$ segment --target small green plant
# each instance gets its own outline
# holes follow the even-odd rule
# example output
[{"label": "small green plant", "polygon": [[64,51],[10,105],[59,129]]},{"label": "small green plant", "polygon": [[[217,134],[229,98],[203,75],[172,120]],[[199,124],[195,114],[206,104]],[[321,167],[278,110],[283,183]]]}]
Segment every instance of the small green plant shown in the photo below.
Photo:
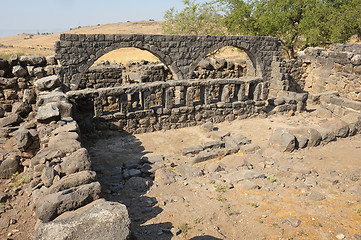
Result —
[{"label": "small green plant", "polygon": [[218,192],[223,192],[221,193],[226,192],[227,186],[223,184],[218,184],[213,187],[215,187],[215,191]]},{"label": "small green plant", "polygon": [[259,223],[263,224],[265,222],[262,220],[260,220]]},{"label": "small green plant", "polygon": [[277,180],[274,176],[270,176],[268,177],[271,183],[273,183],[277,181]]},{"label": "small green plant", "polygon": [[19,175],[19,172],[16,172],[12,174],[11,178],[14,179]]},{"label": "small green plant", "polygon": [[323,225],[319,222],[318,221],[318,226],[321,227],[323,227]]},{"label": "small green plant", "polygon": [[217,201],[224,202],[228,200],[220,195],[216,198]]},{"label": "small green plant", "polygon": [[24,183],[27,177],[28,176],[25,176],[21,178],[11,184],[10,186],[15,187],[17,187]]},{"label": "small green plant", "polygon": [[350,180],[355,182],[359,180],[357,177],[352,175],[351,177],[350,175]]},{"label": "small green plant", "polygon": [[254,208],[258,208],[259,206],[259,204],[255,202],[250,202],[252,203],[248,203],[246,204]]},{"label": "small green plant", "polygon": [[0,203],[0,208],[5,208],[6,204],[7,203]]},{"label": "small green plant", "polygon": [[274,227],[278,227],[279,229],[279,225],[276,223],[272,223],[273,228]]},{"label": "small green plant", "polygon": [[194,223],[197,224],[201,223],[201,222],[203,219],[203,217],[198,217],[194,219]]},{"label": "small green plant", "polygon": [[183,223],[183,224],[179,226],[179,228],[183,234],[187,234],[187,233],[191,228],[187,223]]}]

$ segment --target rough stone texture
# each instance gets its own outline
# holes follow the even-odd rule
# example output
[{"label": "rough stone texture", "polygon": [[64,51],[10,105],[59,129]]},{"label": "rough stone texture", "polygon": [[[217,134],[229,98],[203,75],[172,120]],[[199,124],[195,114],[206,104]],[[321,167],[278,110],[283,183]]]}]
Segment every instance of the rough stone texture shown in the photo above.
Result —
[{"label": "rough stone texture", "polygon": [[50,122],[54,120],[59,120],[60,118],[60,112],[58,106],[57,108],[57,103],[49,103],[45,105],[40,107],[39,107],[36,118],[39,122]]},{"label": "rough stone texture", "polygon": [[175,178],[176,174],[172,171],[166,168],[162,168],[155,171],[155,176],[154,180],[155,182],[156,183],[160,185],[169,185],[174,182],[175,182]]},{"label": "rough stone texture", "polygon": [[296,140],[295,136],[285,129],[275,128],[269,140],[270,145],[282,151],[286,152],[290,152],[294,150],[296,146]]},{"label": "rough stone texture", "polygon": [[35,211],[36,215],[40,220],[44,222],[48,222],[52,220],[64,212],[74,210],[87,204],[99,198],[99,194],[101,193],[101,187],[98,182],[94,182],[89,184],[83,185],[65,190],[60,192],[47,195],[42,198],[37,200],[35,204]]},{"label": "rough stone texture", "polygon": [[10,178],[12,175],[13,174],[17,172],[20,166],[20,156],[14,153],[9,153],[6,157],[0,164],[0,178]]},{"label": "rough stone texture", "polygon": [[81,148],[69,156],[63,159],[63,160],[60,166],[61,166],[61,171],[68,175],[74,173],[85,170],[90,170],[91,166],[90,158],[87,149],[83,148]]},{"label": "rough stone texture", "polygon": [[55,170],[53,169],[55,168],[49,167],[44,167],[43,171],[42,172],[41,179],[44,184],[45,187],[50,187],[52,185],[54,178],[56,174]]},{"label": "rough stone texture", "polygon": [[115,202],[110,202],[103,199],[99,199],[88,205],[79,209],[74,212],[60,217],[49,223],[40,223],[36,230],[35,235],[35,240],[46,240],[51,239],[55,240],[78,239],[96,240],[101,239],[110,239],[125,240],[130,238],[130,220],[128,216],[128,212],[125,205]]},{"label": "rough stone texture", "polygon": [[11,114],[7,116],[0,119],[0,127],[4,127],[18,124],[19,123],[21,119],[19,115],[16,113],[12,113],[14,114]]},{"label": "rough stone texture", "polygon": [[[280,88],[285,84],[280,83],[280,79],[284,79],[279,68],[275,69],[270,65],[278,59],[281,59],[282,54],[280,42],[277,38],[267,37],[243,36],[201,36],[179,35],[107,35],[102,34],[90,35],[62,34],[59,41],[55,44],[56,58],[63,67],[64,73],[61,80],[65,85],[74,90],[78,89],[81,79],[89,67],[92,66],[96,59],[105,54],[121,47],[137,47],[149,51],[158,57],[171,71],[175,79],[184,79],[190,76],[201,60],[205,58],[208,54],[220,48],[228,46],[232,46],[240,48],[246,51],[254,63],[256,76],[265,78],[271,84],[271,88],[281,90],[288,90]],[[179,51],[181,42],[183,47]],[[75,54],[79,57],[73,58]]]},{"label": "rough stone texture", "polygon": [[57,87],[60,86],[60,81],[58,76],[57,75],[53,75],[47,77],[41,78],[38,80],[34,82],[34,85],[38,91],[47,91],[52,90]]},{"label": "rough stone texture", "polygon": [[18,65],[16,66],[14,66],[12,70],[13,75],[17,77],[24,77],[28,75],[28,74],[27,70],[22,67],[23,66]]},{"label": "rough stone texture", "polygon": [[75,187],[93,182],[96,180],[96,173],[92,171],[83,171],[68,175],[55,182],[49,189],[47,189],[46,193],[50,194],[65,190],[70,188]]},{"label": "rough stone texture", "polygon": [[30,65],[33,66],[38,67],[46,65],[46,61],[45,57],[41,56],[21,56],[19,60],[20,64],[26,66],[26,65]]}]

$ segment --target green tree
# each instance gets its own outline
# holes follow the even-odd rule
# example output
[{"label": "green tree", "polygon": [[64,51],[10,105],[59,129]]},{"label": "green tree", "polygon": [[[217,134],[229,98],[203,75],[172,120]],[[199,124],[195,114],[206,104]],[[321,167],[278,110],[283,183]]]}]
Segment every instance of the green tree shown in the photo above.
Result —
[{"label": "green tree", "polygon": [[244,34],[270,36],[274,36],[279,38],[285,51],[289,57],[294,57],[296,50],[305,48],[311,46],[322,46],[337,42],[345,43],[352,35],[357,34],[360,36],[361,23],[360,25],[361,13],[361,0],[256,0],[252,1],[232,0],[218,0],[218,3],[224,7],[224,11],[225,25],[230,33],[235,34]]},{"label": "green tree", "polygon": [[218,35],[225,34],[225,28],[223,22],[223,18],[221,14],[218,5],[214,4],[206,3],[197,3],[193,0],[184,0],[183,2],[185,6],[182,11],[177,11],[173,8],[169,9],[164,16],[165,21],[163,23],[162,28],[164,33],[169,34],[183,34],[206,35]]}]

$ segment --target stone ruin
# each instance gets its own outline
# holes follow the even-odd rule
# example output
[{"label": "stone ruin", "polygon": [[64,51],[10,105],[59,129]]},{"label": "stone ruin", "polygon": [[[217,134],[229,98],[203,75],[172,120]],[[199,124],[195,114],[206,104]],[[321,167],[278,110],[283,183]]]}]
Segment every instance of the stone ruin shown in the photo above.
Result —
[{"label": "stone ruin", "polygon": [[[10,61],[0,60],[0,74],[1,100],[0,117],[1,137],[5,139],[15,135],[18,150],[4,154],[0,167],[0,178],[9,178],[17,171],[22,171],[34,203],[36,215],[40,222],[36,229],[35,239],[51,239],[56,236],[65,239],[69,236],[87,238],[126,239],[130,236],[128,212],[124,205],[99,199],[101,195],[101,188],[92,169],[88,152],[81,144],[81,132],[112,130],[139,133],[229,121],[263,115],[300,111],[305,111],[307,103],[318,104],[325,110],[321,113],[326,117],[337,116],[343,120],[341,124],[330,126],[327,131],[306,129],[300,132],[292,132],[278,129],[271,138],[271,143],[285,151],[291,151],[296,147],[295,142],[307,142],[299,147],[314,146],[333,137],[343,137],[361,132],[360,72],[361,60],[359,47],[350,45],[335,45],[328,51],[318,48],[309,48],[299,53],[296,60],[283,60],[278,38],[243,36],[112,35],[78,35],[62,34],[55,47],[55,57],[11,56]],[[147,50],[159,58],[162,64],[141,63],[127,66],[107,64],[91,67],[97,59],[106,53],[122,47],[134,47]],[[248,55],[248,61],[233,65],[221,59],[215,60],[203,59],[210,53],[225,46],[233,46],[244,50]],[[57,216],[73,210],[77,213],[63,219]],[[96,220],[100,225],[92,224]]]}]

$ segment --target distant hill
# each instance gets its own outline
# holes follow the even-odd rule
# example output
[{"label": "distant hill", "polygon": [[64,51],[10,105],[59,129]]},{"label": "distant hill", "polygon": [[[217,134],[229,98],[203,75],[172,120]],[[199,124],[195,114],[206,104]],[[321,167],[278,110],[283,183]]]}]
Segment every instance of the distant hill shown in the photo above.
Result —
[{"label": "distant hill", "polygon": [[[54,54],[53,48],[56,41],[58,41],[61,33],[45,35],[29,34],[24,33],[14,36],[0,38],[0,58],[8,58],[12,54],[16,53],[20,55],[42,55],[44,56]],[[62,33],[83,34],[162,34],[161,21],[140,21],[138,22],[130,22],[109,24],[94,26],[78,27]]]}]

